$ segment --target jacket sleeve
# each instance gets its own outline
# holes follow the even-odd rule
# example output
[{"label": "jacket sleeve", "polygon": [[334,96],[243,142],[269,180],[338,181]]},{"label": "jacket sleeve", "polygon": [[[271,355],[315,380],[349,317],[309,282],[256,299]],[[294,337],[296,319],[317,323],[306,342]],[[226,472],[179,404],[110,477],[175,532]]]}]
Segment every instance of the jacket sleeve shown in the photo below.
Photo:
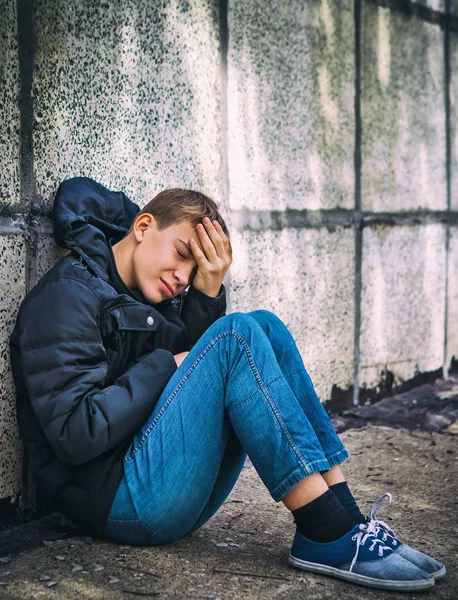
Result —
[{"label": "jacket sleeve", "polygon": [[218,319],[222,317],[226,314],[226,292],[223,284],[217,297],[211,297],[191,286],[190,287],[184,299],[180,315],[187,328],[189,346],[189,350],[212,324]]},{"label": "jacket sleeve", "polygon": [[107,371],[107,355],[99,329],[99,301],[92,291],[81,282],[67,277],[48,282],[28,303],[22,314],[19,340],[23,375],[32,406],[51,446],[60,460],[73,465],[82,464],[118,445],[136,432],[150,414],[167,382],[177,368],[173,355],[166,350],[158,349],[144,356],[108,387],[104,387]]}]

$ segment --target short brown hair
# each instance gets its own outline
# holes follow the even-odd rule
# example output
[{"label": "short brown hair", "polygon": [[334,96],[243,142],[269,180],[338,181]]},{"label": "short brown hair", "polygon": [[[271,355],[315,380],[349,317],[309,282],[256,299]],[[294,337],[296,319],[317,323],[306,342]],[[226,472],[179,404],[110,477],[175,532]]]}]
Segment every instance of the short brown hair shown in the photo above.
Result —
[{"label": "short brown hair", "polygon": [[195,227],[206,217],[217,221],[221,226],[225,234],[229,237],[228,229],[224,220],[219,212],[216,202],[202,193],[197,191],[177,188],[165,190],[156,195],[152,200],[148,202],[142,210],[138,213],[137,217],[142,214],[148,213],[154,216],[157,222],[160,231],[174,224],[188,221]]}]

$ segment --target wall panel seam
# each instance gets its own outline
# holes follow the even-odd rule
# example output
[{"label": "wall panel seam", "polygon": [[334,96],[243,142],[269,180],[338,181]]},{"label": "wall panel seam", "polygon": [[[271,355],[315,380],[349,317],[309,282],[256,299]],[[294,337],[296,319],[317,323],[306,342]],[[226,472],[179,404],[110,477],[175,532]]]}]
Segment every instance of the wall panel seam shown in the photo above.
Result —
[{"label": "wall panel seam", "polygon": [[355,68],[354,83],[355,87],[354,96],[355,134],[354,164],[355,192],[354,231],[355,239],[354,304],[354,346],[353,369],[353,404],[357,405],[359,401],[359,375],[360,353],[361,307],[362,273],[362,218],[361,209],[362,205],[361,192],[362,162],[362,129],[361,106],[361,46],[362,6],[361,0],[354,0],[354,62]]}]

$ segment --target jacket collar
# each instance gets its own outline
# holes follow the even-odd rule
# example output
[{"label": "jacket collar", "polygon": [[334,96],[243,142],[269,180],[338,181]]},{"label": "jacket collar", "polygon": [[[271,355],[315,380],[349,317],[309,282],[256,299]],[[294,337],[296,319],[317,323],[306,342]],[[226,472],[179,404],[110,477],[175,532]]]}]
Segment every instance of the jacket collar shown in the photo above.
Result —
[{"label": "jacket collar", "polygon": [[56,195],[53,208],[54,228],[54,237],[59,245],[72,251],[72,253],[82,257],[90,270],[97,276],[108,281],[110,265],[112,260],[109,240],[119,241],[127,232],[140,209],[122,192],[113,192],[91,179],[83,177],[77,177],[65,181],[60,185]]},{"label": "jacket collar", "polygon": [[145,304],[149,304],[139,289],[135,289],[135,290],[128,288],[118,272],[112,246],[117,241],[113,238],[108,241],[108,247],[110,258],[110,260],[108,268],[109,282],[118,293],[128,295],[140,302]]}]

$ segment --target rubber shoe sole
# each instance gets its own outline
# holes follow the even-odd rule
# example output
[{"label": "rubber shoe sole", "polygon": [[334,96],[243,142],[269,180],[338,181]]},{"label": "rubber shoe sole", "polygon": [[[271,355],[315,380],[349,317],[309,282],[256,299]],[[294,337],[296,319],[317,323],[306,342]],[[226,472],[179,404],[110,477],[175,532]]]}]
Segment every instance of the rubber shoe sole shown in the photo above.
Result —
[{"label": "rubber shoe sole", "polygon": [[442,578],[446,575],[446,568],[444,565],[441,569],[433,573],[431,573],[431,577],[433,577],[436,581]]},{"label": "rubber shoe sole", "polygon": [[385,580],[378,579],[362,575],[356,573],[325,565],[302,560],[289,553],[288,560],[289,564],[295,568],[319,574],[331,576],[366,587],[389,590],[410,592],[413,591],[421,591],[431,589],[435,584],[435,578],[409,581]]}]

